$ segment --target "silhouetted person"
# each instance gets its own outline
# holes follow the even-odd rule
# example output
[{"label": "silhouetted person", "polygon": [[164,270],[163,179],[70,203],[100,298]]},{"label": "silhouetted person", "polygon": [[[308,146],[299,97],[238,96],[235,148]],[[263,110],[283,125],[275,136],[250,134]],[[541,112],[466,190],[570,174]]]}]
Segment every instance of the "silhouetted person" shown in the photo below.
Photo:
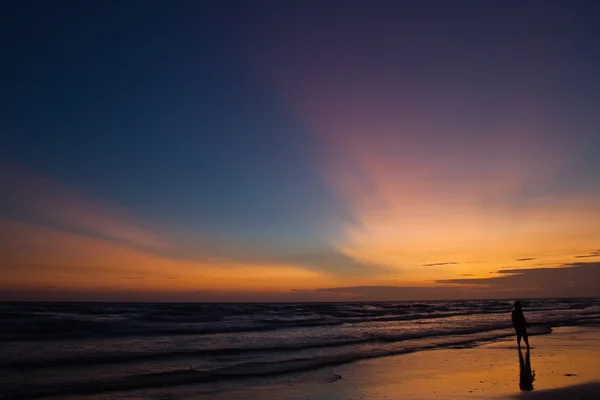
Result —
[{"label": "silhouetted person", "polygon": [[522,306],[519,301],[515,301],[514,305],[514,309],[512,313],[512,320],[514,328],[516,332],[517,336],[518,347],[521,348],[521,338],[523,338],[529,350],[530,346],[528,340],[527,330],[526,329],[529,325],[526,320],[523,314],[522,310]]},{"label": "silhouetted person", "polygon": [[531,371],[530,353],[528,348],[526,354],[525,361],[524,361],[522,352],[520,348],[518,349],[519,355],[520,372],[519,377],[519,388],[523,391],[529,391],[533,390],[533,382],[535,378],[535,373]]}]

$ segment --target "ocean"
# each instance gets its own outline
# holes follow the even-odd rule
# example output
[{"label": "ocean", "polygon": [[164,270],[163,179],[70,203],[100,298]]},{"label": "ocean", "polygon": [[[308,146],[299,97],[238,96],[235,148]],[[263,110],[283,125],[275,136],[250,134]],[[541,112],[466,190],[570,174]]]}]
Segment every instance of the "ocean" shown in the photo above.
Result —
[{"label": "ocean", "polygon": [[[474,300],[468,301],[364,302],[356,303],[222,303],[218,304],[196,303],[0,303],[0,399],[36,399],[50,396],[54,399],[109,398],[130,398],[159,399],[170,398],[164,394],[183,386],[196,385],[203,390],[228,390],[228,383],[239,385],[260,377],[277,376],[344,364],[363,359],[441,348],[471,347],[513,336],[511,321],[512,300]],[[600,298],[581,299],[543,299],[523,301],[525,315],[531,324],[530,335],[550,334],[553,327],[571,325],[600,325]]]}]

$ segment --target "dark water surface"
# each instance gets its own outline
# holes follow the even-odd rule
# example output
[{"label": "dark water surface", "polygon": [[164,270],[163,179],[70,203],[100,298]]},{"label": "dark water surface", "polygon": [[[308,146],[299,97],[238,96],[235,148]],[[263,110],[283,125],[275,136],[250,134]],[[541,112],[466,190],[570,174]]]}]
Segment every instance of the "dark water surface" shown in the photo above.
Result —
[{"label": "dark water surface", "polygon": [[[51,395],[84,397],[89,394],[167,387],[205,382],[218,382],[302,371],[369,358],[444,347],[469,347],[513,335],[510,318],[512,302],[507,300],[469,301],[251,304],[139,303],[0,303],[0,399],[28,399]],[[600,325],[600,299],[583,299],[531,300],[524,302],[525,315],[532,324],[530,334],[548,334],[555,325]]]}]

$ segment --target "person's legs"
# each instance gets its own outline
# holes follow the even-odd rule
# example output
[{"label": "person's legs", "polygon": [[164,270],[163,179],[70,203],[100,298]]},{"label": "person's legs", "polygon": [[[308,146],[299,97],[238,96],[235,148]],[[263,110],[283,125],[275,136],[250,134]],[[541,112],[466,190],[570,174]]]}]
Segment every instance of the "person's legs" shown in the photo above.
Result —
[{"label": "person's legs", "polygon": [[528,349],[530,348],[530,346],[528,340],[528,336],[526,331],[524,331],[523,334],[523,338]]},{"label": "person's legs", "polygon": [[521,333],[519,332],[517,332],[517,341],[519,349],[521,347],[520,342],[521,344]]}]

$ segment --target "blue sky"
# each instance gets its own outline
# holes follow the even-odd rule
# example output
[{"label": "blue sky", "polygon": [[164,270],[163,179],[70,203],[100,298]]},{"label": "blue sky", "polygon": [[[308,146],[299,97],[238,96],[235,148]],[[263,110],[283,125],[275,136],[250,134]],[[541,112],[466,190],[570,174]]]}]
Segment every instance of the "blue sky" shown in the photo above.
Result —
[{"label": "blue sky", "polygon": [[[192,228],[199,224],[227,235],[254,235],[275,241],[287,237],[298,240],[310,235],[309,229],[335,211],[330,194],[319,180],[311,161],[313,151],[301,123],[281,109],[276,99],[253,75],[247,60],[243,60],[240,42],[235,44],[223,22],[236,17],[233,11],[189,2],[165,8],[161,1],[142,8],[135,2],[124,3],[129,5],[92,7],[71,4],[39,12],[20,12],[21,25],[13,28],[18,45],[13,47],[16,68],[8,81],[15,96],[10,99],[3,154],[10,161],[22,163],[96,195],[110,198],[143,212],[158,214],[163,219]],[[37,27],[34,35],[30,30],[31,25]]]}]

